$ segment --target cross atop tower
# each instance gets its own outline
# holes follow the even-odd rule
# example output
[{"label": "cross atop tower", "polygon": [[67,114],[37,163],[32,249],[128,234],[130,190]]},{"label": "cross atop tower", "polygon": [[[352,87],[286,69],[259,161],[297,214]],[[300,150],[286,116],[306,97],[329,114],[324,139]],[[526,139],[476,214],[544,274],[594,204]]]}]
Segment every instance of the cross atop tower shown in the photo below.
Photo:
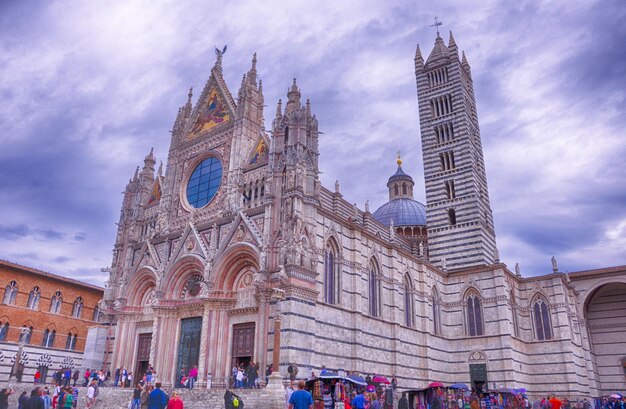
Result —
[{"label": "cross atop tower", "polygon": [[438,21],[438,17],[436,16],[434,17],[435,23],[430,26],[432,27],[436,27],[437,34],[438,38],[440,34],[439,31],[439,25],[440,27],[443,23],[440,21]]}]

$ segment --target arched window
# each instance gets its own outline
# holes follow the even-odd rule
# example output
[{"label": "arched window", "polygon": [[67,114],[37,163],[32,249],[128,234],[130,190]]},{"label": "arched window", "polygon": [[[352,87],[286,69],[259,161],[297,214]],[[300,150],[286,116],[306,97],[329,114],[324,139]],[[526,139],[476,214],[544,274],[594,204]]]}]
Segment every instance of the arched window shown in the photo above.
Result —
[{"label": "arched window", "polygon": [[6,304],[15,304],[17,295],[18,293],[18,287],[16,281],[11,281],[6,287],[3,299],[3,303]]},{"label": "arched window", "polygon": [[340,295],[341,291],[340,276],[341,267],[338,261],[338,253],[339,255],[338,247],[335,241],[331,239],[328,241],[325,252],[324,273],[324,302],[331,304],[336,304],[340,303]]},{"label": "arched window", "polygon": [[466,301],[467,323],[467,334],[471,336],[480,336],[484,335],[484,332],[482,316],[483,316],[480,296],[475,292],[471,292],[468,296]]},{"label": "arched window", "polygon": [[381,314],[380,285],[380,281],[379,270],[375,260],[371,260],[369,267],[368,275],[369,297],[369,312],[372,317],[379,317]]},{"label": "arched window", "polygon": [[22,342],[29,345],[33,331],[33,326],[28,327],[24,325],[21,329],[20,335],[18,341],[18,342]]},{"label": "arched window", "polygon": [[519,337],[519,327],[517,315],[517,306],[513,290],[511,290],[510,293],[511,310],[512,314],[512,323],[514,331],[514,335],[515,337]]},{"label": "arched window", "polygon": [[34,310],[37,310],[41,294],[38,286],[36,286],[30,291],[29,296],[27,303],[27,308]]},{"label": "arched window", "polygon": [[533,307],[533,318],[535,330],[535,336],[537,340],[548,340],[552,339],[552,334],[549,310],[547,303],[544,299],[540,297],[535,300]]},{"label": "arched window", "polygon": [[55,345],[54,344],[56,334],[56,330],[45,329],[42,341],[42,346],[51,348]]},{"label": "arched window", "polygon": [[407,193],[407,187],[406,183],[403,183],[402,186],[402,192],[405,196]]},{"label": "arched window", "polygon": [[101,312],[99,308],[100,307],[96,305],[93,312],[93,318],[92,316],[93,321],[94,321],[98,322],[100,319]]},{"label": "arched window", "polygon": [[73,304],[72,316],[78,318],[80,318],[82,314],[83,306],[83,300],[81,296],[77,297]]},{"label": "arched window", "polygon": [[0,341],[5,341],[7,338],[9,330],[10,327],[9,322],[5,322],[3,325],[0,321]]},{"label": "arched window", "polygon": [[432,302],[433,326],[433,330],[435,334],[440,335],[441,333],[441,328],[440,305],[440,298],[436,287],[433,287],[432,294],[433,301]]},{"label": "arched window", "polygon": [[66,341],[65,349],[71,350],[75,350],[76,344],[77,334],[75,333],[69,332],[67,336]]},{"label": "arched window", "polygon": [[404,278],[404,305],[405,325],[410,327],[414,326],[414,307],[412,290],[412,286],[411,282],[410,277],[407,272]]},{"label": "arched window", "polygon": [[60,313],[62,304],[62,295],[60,291],[57,291],[53,296],[51,299],[50,312],[53,313]]}]

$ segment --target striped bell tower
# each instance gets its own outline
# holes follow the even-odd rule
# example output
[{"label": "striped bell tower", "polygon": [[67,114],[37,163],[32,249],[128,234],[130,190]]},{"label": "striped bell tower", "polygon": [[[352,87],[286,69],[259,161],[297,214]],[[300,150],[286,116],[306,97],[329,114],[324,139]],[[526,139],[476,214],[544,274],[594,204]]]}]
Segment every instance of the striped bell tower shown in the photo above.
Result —
[{"label": "striped bell tower", "polygon": [[437,31],[437,38],[428,59],[424,62],[418,45],[415,57],[415,63],[427,205],[427,223],[430,261],[444,270],[454,270],[499,262],[496,244],[492,213],[490,206],[486,175],[470,67],[464,54],[459,59],[459,52],[451,32],[447,47]]}]

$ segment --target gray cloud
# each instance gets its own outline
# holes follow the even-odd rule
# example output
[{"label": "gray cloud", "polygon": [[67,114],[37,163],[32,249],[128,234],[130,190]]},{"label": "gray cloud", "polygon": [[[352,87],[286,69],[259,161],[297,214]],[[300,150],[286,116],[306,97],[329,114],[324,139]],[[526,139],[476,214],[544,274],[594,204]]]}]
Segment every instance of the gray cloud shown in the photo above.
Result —
[{"label": "gray cloud", "polygon": [[331,188],[339,178],[345,199],[375,209],[387,200],[386,178],[395,172],[395,152],[401,149],[405,168],[416,181],[416,199],[425,201],[413,59],[417,41],[426,57],[434,43],[433,15],[444,17],[443,37],[451,27],[460,48],[465,50],[472,67],[493,209],[501,256],[510,266],[519,260],[525,274],[541,274],[555,254],[564,268],[571,270],[625,262],[622,250],[626,244],[625,198],[626,170],[618,165],[626,153],[624,87],[626,52],[623,47],[625,11],[620,1],[578,3],[485,1],[422,3],[400,1],[391,6],[380,1],[292,2],[238,3],[221,12],[219,20],[203,1],[171,4],[138,1],[114,4],[47,2],[36,7],[20,2],[3,3],[0,18],[0,94],[1,98],[0,179],[0,211],[4,218],[0,228],[0,257],[78,277],[100,277],[99,268],[109,263],[123,187],[150,148],[165,162],[170,130],[179,106],[185,102],[188,87],[194,85],[196,98],[208,77],[214,59],[213,44],[228,44],[223,73],[233,95],[256,50],[265,93],[266,119],[272,117],[277,99],[284,98],[292,77],[297,77],[304,98],[310,98],[322,130],[320,164],[323,185]]}]

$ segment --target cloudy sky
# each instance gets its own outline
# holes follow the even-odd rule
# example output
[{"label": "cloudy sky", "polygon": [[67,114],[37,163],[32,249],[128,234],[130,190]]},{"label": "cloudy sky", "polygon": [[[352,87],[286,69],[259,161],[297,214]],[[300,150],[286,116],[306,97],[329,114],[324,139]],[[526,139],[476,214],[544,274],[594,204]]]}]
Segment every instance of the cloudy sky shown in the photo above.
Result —
[{"label": "cloudy sky", "polygon": [[183,1],[4,1],[0,5],[0,258],[100,284],[107,278],[99,270],[109,264],[124,186],[152,146],[158,159],[165,161],[171,126],[190,86],[200,92],[214,62],[214,45],[229,45],[224,60],[224,77],[235,96],[243,73],[248,70],[252,53],[258,52],[258,69],[265,88],[266,118],[272,118],[278,98],[284,97],[293,77],[297,77],[304,98],[310,98],[322,131],[320,164],[323,184],[330,188],[338,178],[345,198],[363,208],[367,199],[373,211],[387,200],[386,180],[395,170],[395,151],[402,150],[405,170],[416,179],[416,200],[425,201],[413,57],[418,42],[426,58],[434,42],[433,16],[443,19],[442,33],[446,42],[451,29],[472,67],[500,258],[512,268],[518,261],[525,276],[550,272],[550,257],[556,256],[561,270],[572,271],[626,263],[626,102],[626,10],[621,0],[552,2],[483,0],[471,1],[245,1],[233,2]]}]

